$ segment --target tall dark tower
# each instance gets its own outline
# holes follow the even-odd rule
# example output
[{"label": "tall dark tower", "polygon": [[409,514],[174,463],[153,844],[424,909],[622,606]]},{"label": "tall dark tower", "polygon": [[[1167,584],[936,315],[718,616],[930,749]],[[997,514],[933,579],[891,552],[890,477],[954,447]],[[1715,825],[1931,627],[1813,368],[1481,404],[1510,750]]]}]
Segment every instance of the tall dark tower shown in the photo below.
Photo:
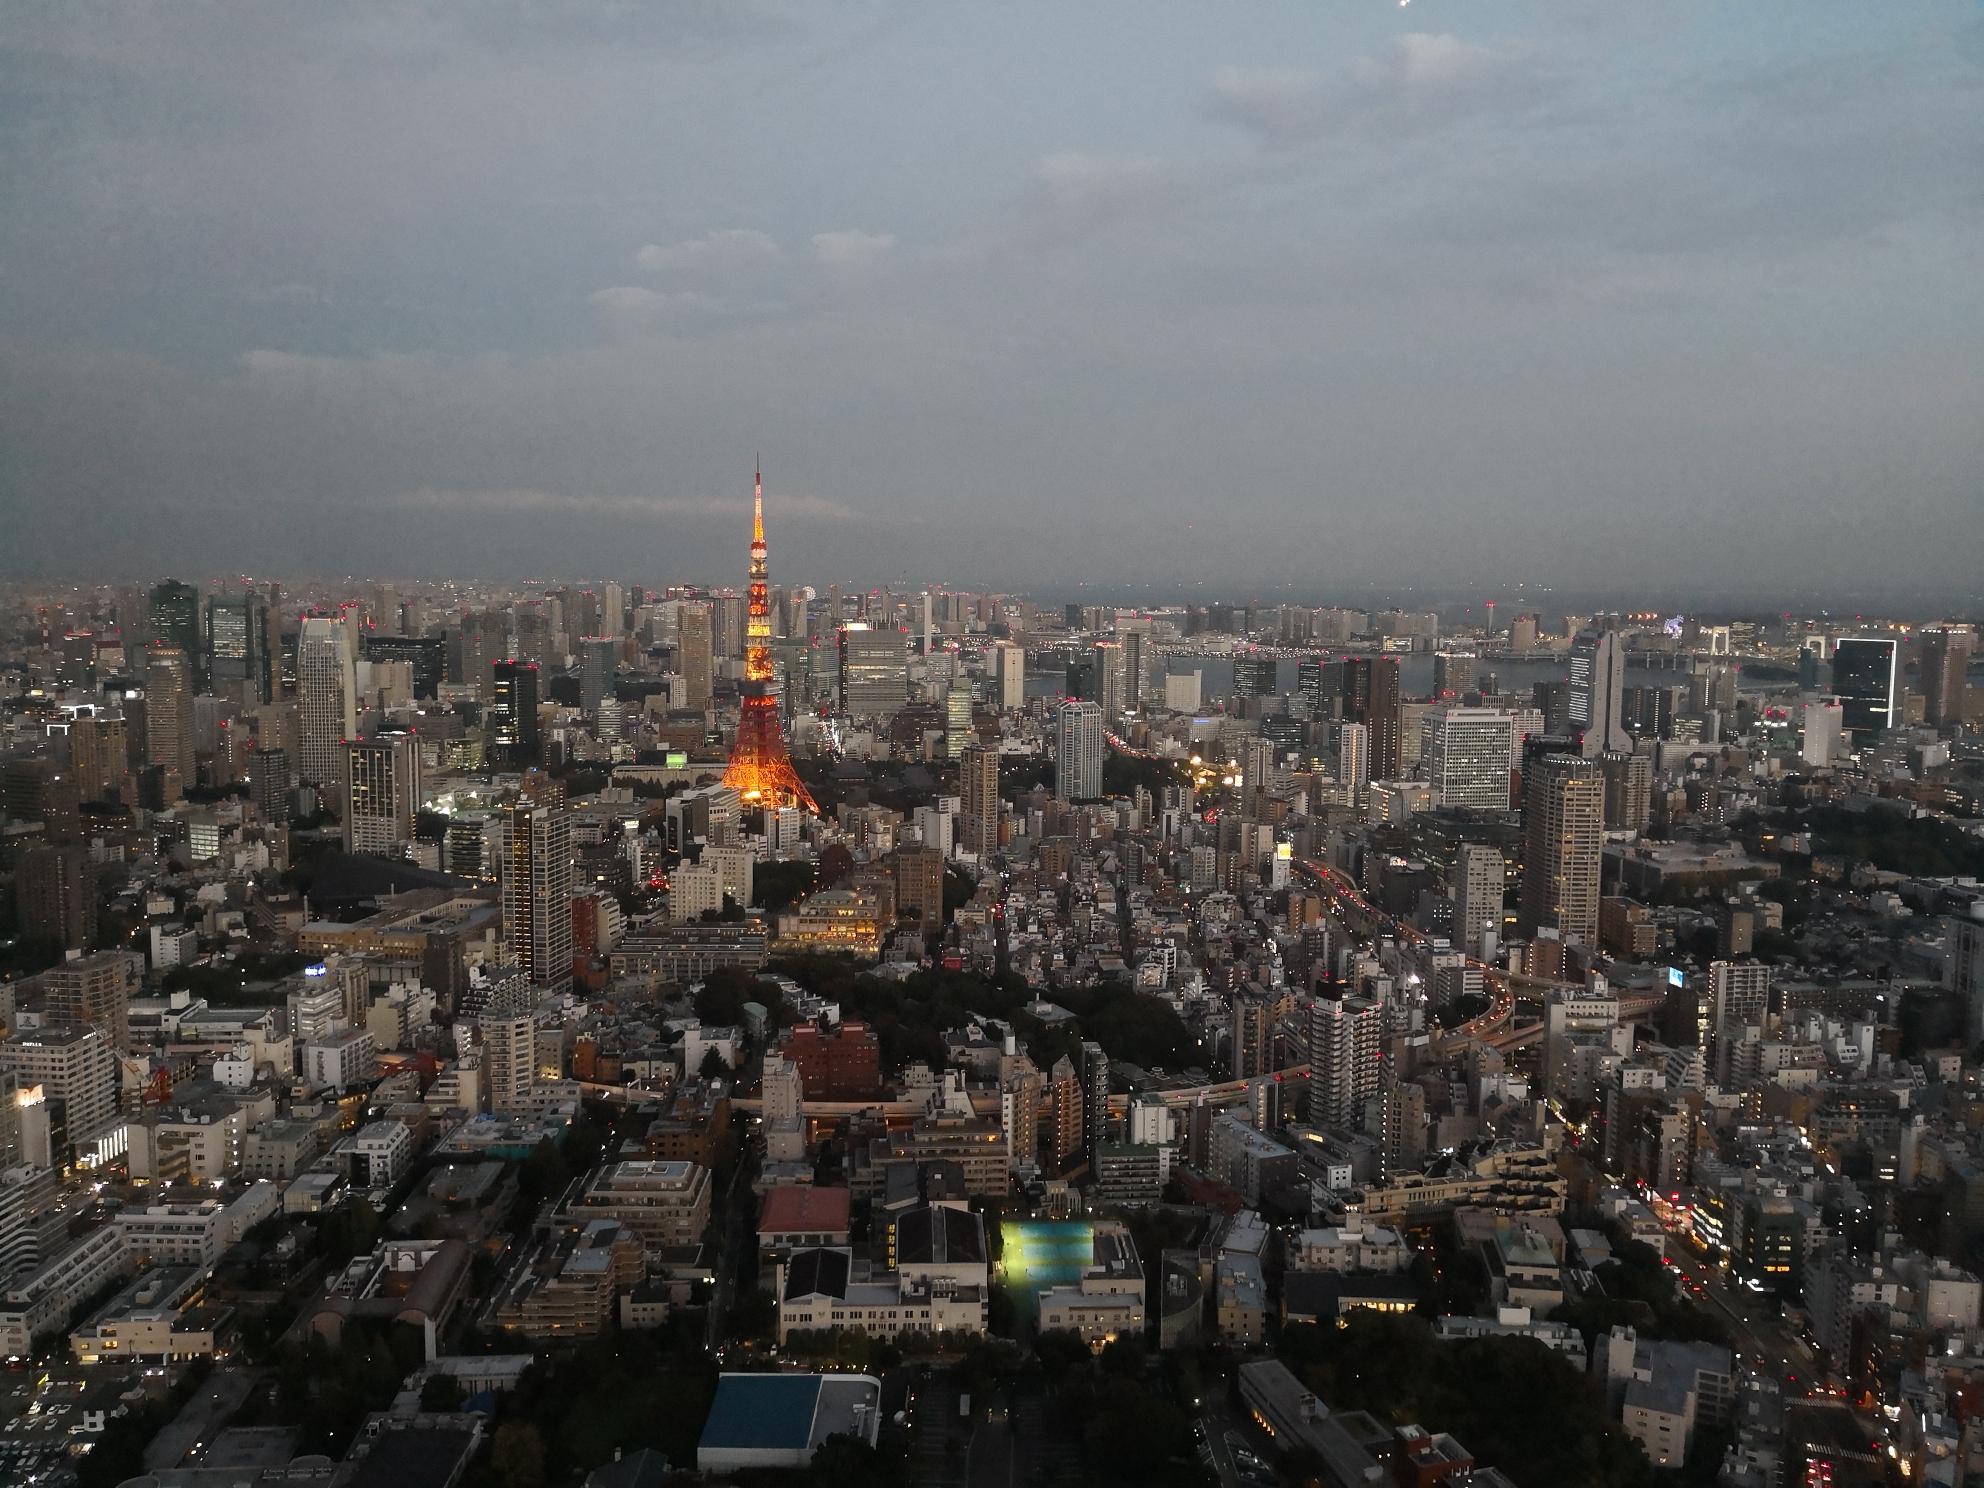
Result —
[{"label": "tall dark tower", "polygon": [[1392,658],[1350,658],[1344,664],[1343,718],[1367,726],[1369,743],[1369,777],[1372,781],[1397,779],[1400,768],[1400,687],[1398,662]]},{"label": "tall dark tower", "polygon": [[746,677],[743,683],[740,718],[733,748],[722,784],[737,789],[745,806],[802,806],[817,815],[818,807],[795,772],[788,755],[773,687],[774,670],[762,504],[762,470],[756,476],[747,627]]}]

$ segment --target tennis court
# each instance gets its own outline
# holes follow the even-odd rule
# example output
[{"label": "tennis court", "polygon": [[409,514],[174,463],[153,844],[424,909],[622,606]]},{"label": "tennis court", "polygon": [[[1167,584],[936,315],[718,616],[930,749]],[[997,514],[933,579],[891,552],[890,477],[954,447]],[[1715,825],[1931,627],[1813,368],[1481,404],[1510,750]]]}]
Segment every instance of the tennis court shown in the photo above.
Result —
[{"label": "tennis court", "polygon": [[1093,1231],[1088,1223],[1069,1221],[1007,1221],[1001,1225],[1002,1251],[1000,1266],[1001,1279],[1025,1318],[1033,1318],[1037,1307],[1037,1294],[1044,1289],[1077,1282],[1085,1268],[1093,1264]]}]

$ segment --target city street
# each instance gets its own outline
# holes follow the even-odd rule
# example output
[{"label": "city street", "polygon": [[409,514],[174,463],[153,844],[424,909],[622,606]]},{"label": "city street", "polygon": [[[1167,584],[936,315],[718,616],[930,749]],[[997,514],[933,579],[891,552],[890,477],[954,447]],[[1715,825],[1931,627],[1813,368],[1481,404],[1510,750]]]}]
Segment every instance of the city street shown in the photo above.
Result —
[{"label": "city street", "polygon": [[1741,1362],[1748,1362],[1755,1370],[1784,1384],[1787,1395],[1805,1395],[1833,1383],[1821,1378],[1814,1352],[1768,1297],[1739,1287],[1731,1288],[1722,1272],[1695,1255],[1685,1242],[1673,1237],[1669,1243],[1669,1258],[1683,1294],[1714,1312],[1730,1325]]}]

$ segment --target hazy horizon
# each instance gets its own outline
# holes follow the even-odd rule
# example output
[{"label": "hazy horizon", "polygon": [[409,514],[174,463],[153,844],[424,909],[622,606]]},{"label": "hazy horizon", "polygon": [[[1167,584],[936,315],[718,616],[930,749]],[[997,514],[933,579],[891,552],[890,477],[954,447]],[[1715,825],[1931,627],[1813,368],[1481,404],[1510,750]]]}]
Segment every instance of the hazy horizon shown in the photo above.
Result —
[{"label": "hazy horizon", "polygon": [[998,589],[1041,599],[1451,603],[1543,592],[1665,607],[1976,613],[1984,564],[1984,11],[1952,0],[1907,7],[1603,5],[1578,0],[967,9],[738,3],[354,5],[303,11],[220,3],[0,5],[0,578],[325,571],[436,579],[571,574],[741,585],[753,459],[765,460],[774,583]]}]

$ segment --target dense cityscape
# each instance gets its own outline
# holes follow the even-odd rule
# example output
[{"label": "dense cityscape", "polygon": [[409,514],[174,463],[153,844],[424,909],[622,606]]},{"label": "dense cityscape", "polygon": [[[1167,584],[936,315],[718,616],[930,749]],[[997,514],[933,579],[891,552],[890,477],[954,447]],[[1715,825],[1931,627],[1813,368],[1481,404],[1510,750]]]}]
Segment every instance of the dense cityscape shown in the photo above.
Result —
[{"label": "dense cityscape", "polygon": [[1984,32],[1981,0],[1705,5],[1689,0],[1250,0],[1246,5],[757,0],[0,0],[0,1488],[1984,1488]]},{"label": "dense cityscape", "polygon": [[0,1460],[11,1481],[206,1488],[274,1478],[317,1485],[751,1482],[1361,1484],[1958,1482],[1978,1451],[1965,1404],[1984,1383],[1984,1161],[1976,1148],[1984,1025],[1984,761],[1970,624],[1929,616],[1557,614],[1521,601],[1424,611],[1211,603],[1123,609],[991,593],[775,585],[760,494],[745,585],[228,579],[14,588],[5,605],[7,884],[0,1331],[13,1368]]}]

